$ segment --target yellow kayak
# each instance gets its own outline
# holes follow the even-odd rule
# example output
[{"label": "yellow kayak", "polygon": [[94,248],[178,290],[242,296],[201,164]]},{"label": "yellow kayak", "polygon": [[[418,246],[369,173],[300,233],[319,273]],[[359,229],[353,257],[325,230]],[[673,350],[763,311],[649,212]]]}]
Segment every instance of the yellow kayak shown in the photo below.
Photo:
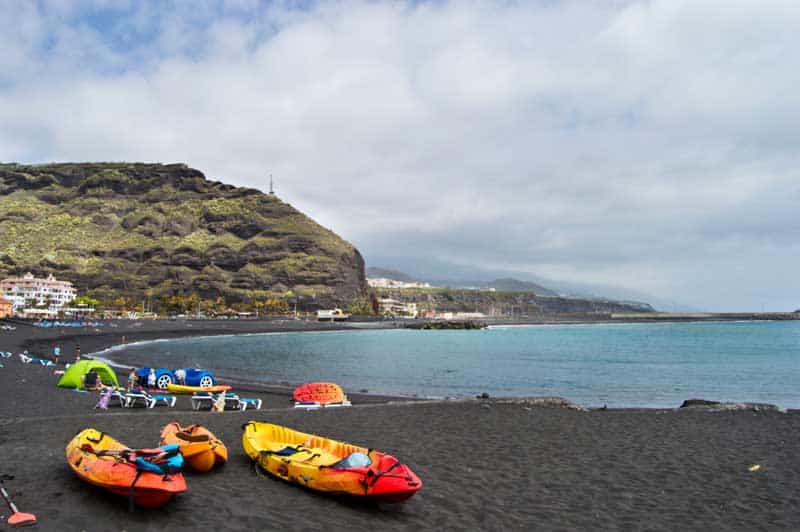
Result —
[{"label": "yellow kayak", "polygon": [[411,497],[420,489],[422,484],[417,475],[393,456],[377,451],[263,422],[251,421],[244,425],[243,446],[246,454],[262,468],[275,477],[315,490],[335,494],[344,494],[375,499],[387,502],[401,502]]},{"label": "yellow kayak", "polygon": [[218,385],[207,387],[193,386],[174,384],[167,384],[167,389],[170,393],[177,394],[193,394],[198,392],[221,393],[231,390],[231,385]]}]

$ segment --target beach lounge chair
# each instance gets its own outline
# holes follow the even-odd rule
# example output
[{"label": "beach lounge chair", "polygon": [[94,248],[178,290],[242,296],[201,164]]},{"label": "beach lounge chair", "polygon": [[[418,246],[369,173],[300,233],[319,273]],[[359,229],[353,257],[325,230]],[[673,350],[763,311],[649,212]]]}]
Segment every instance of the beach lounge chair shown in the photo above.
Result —
[{"label": "beach lounge chair", "polygon": [[53,366],[54,364],[52,361],[45,359],[35,357],[31,357],[24,354],[20,354],[19,357],[22,362],[28,364],[32,363],[39,364],[43,366]]},{"label": "beach lounge chair", "polygon": [[[208,392],[196,392],[191,399],[193,410],[211,409],[217,398],[217,394],[212,394]],[[241,409],[241,401],[237,394],[230,392],[225,393],[225,409]]]},{"label": "beach lounge chair", "polygon": [[306,409],[318,409],[322,407],[321,403],[317,402],[307,401],[300,402],[295,402],[294,405],[295,408]]},{"label": "beach lounge chair", "polygon": [[133,408],[140,402],[147,408],[153,408],[155,405],[155,400],[147,393],[143,391],[130,391],[125,394],[126,401],[124,406],[128,408]]},{"label": "beach lounge chair", "polygon": [[109,402],[110,403],[116,399],[119,403],[120,407],[125,407],[126,403],[125,390],[121,389],[114,389],[111,395]]},{"label": "beach lounge chair", "polygon": [[12,355],[12,353],[10,352],[0,352],[0,357],[5,358],[10,358]]},{"label": "beach lounge chair", "polygon": [[[109,406],[115,401],[118,401],[120,408],[126,406],[126,402],[125,391],[121,389],[115,389],[107,388],[100,391],[100,397],[95,407],[105,410]],[[107,393],[107,399],[103,399]]]},{"label": "beach lounge chair", "polygon": [[176,401],[177,397],[173,395],[161,394],[155,394],[151,396],[155,401],[155,406],[162,404],[171,408],[175,406]]},{"label": "beach lounge chair", "polygon": [[239,398],[239,406],[240,410],[244,411],[250,408],[257,410],[260,410],[262,405],[262,400],[257,398]]},{"label": "beach lounge chair", "polygon": [[125,407],[132,408],[141,402],[146,408],[153,408],[160,404],[170,407],[174,407],[176,402],[176,396],[163,394],[151,394],[142,390],[137,391],[130,391],[125,394],[126,400]]},{"label": "beach lounge chair", "polygon": [[324,408],[328,408],[347,407],[352,406],[351,402],[349,400],[345,399],[345,400],[338,402],[325,403]]},{"label": "beach lounge chair", "polygon": [[302,402],[295,402],[294,405],[295,408],[306,409],[335,408],[340,407],[347,407],[352,406],[350,401],[346,399],[342,401],[325,403],[306,401]]}]

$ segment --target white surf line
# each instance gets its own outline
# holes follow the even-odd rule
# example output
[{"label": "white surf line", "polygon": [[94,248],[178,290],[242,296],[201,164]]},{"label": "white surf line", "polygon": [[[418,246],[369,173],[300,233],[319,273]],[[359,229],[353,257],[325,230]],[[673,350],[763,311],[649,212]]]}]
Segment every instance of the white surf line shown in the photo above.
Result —
[{"label": "white surf line", "polygon": [[[707,322],[671,321],[633,322],[599,321],[601,322],[586,323],[582,322],[576,323],[557,323],[505,324],[493,324],[486,327],[487,330],[497,330],[523,328],[557,328],[562,327],[566,328],[587,327],[604,327],[611,326],[616,327],[620,326],[629,327],[639,327],[653,325],[667,325],[684,324],[707,323]],[[746,322],[751,320],[742,320]]]},{"label": "white surf line", "polygon": [[262,336],[296,334],[326,334],[348,332],[365,332],[375,330],[391,331],[404,329],[357,329],[352,329],[323,330],[293,331],[283,331],[219,334],[195,336],[191,335],[173,338],[165,338],[146,340],[121,344],[117,344],[95,352],[87,353],[84,356],[92,358],[118,368],[125,369],[132,369],[136,367],[125,364],[106,357],[111,354],[118,351],[122,351],[129,347],[135,346],[136,347],[156,343],[198,339],[199,340],[215,338],[225,338],[245,336]]}]

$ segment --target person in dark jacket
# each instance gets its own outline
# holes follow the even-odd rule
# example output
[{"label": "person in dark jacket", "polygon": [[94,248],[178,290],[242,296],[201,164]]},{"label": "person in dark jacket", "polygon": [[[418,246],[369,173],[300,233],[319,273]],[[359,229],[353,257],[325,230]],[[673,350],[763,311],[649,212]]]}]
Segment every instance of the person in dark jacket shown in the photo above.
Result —
[{"label": "person in dark jacket", "polygon": [[103,387],[102,383],[97,373],[93,369],[84,375],[84,388],[88,390],[95,390],[99,389]]}]

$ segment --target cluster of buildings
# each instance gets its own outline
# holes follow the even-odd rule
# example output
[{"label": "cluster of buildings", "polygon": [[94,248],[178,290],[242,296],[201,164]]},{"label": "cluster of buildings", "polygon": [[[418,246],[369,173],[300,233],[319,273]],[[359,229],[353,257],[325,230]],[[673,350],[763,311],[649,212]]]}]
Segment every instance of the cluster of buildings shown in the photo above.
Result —
[{"label": "cluster of buildings", "polygon": [[379,288],[431,288],[432,286],[426,282],[407,282],[384,278],[367,278],[367,282],[370,287]]},{"label": "cluster of buildings", "polygon": [[[38,278],[31,273],[27,273],[22,276],[3,279],[0,283],[0,318],[15,315],[28,318],[53,318],[61,314],[84,314],[95,311],[84,306],[72,307],[67,305],[75,300],[77,293],[71,282],[58,280],[52,274],[45,278]],[[419,310],[416,302],[405,302],[385,297],[378,299],[380,315],[387,316],[411,318],[446,319],[470,319],[486,317],[481,313],[437,313],[432,310]],[[387,279],[370,279],[370,286],[393,288],[427,288],[431,286],[427,283],[409,283]],[[339,309],[317,311],[317,319],[321,321],[336,321],[345,320],[350,316]]]},{"label": "cluster of buildings", "polygon": [[437,319],[452,321],[482,319],[487,317],[483,312],[438,312],[433,309],[419,309],[416,302],[405,302],[390,298],[379,298],[378,301],[381,315],[386,316],[410,318]]},{"label": "cluster of buildings", "polygon": [[54,317],[60,312],[72,310],[66,306],[76,298],[76,291],[71,282],[57,280],[52,274],[45,278],[38,278],[29,272],[20,277],[10,277],[0,281],[0,318],[16,315],[20,315],[24,317]]}]

